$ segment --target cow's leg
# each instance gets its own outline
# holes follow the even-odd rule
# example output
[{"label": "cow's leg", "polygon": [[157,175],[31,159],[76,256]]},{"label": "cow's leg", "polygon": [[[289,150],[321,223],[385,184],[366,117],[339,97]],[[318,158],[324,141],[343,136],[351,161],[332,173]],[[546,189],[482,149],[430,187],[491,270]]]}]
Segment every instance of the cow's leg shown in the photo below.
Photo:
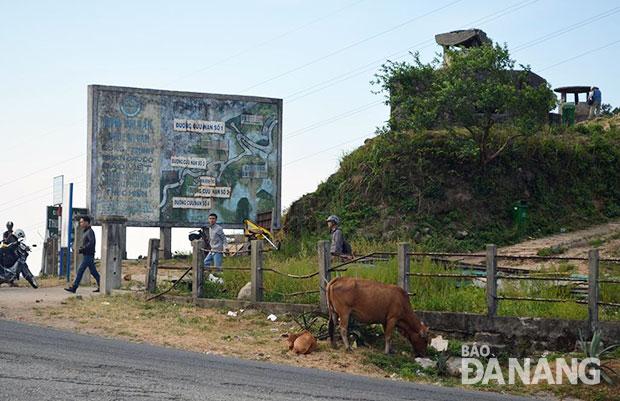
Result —
[{"label": "cow's leg", "polygon": [[383,325],[385,337],[385,350],[384,352],[387,356],[392,350],[391,348],[392,336],[396,323],[396,319],[388,319],[384,325]]},{"label": "cow's leg", "polygon": [[338,314],[330,309],[329,312],[329,319],[328,328],[330,339],[331,344],[333,349],[336,349],[336,345],[334,333],[335,327],[335,325],[339,322],[339,318]]},{"label": "cow's leg", "polygon": [[350,313],[348,312],[346,313],[342,313],[341,312],[339,326],[340,324],[340,331],[343,342],[345,346],[346,351],[352,351],[352,350],[349,344],[348,337],[348,326]]}]

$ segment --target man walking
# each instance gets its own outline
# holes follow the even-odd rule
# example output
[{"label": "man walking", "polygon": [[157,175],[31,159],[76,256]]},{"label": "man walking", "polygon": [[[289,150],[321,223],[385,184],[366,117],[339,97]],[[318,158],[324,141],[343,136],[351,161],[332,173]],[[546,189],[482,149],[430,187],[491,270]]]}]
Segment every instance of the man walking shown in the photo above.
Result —
[{"label": "man walking", "polygon": [[208,216],[209,224],[209,239],[210,251],[204,259],[204,266],[211,266],[212,261],[215,267],[221,269],[222,261],[222,254],[224,246],[226,242],[226,237],[222,228],[220,225],[216,224],[217,220],[217,216],[214,212]]},{"label": "man walking", "polygon": [[73,285],[64,289],[69,292],[75,293],[81,281],[86,268],[88,268],[91,274],[95,279],[97,283],[97,287],[93,292],[100,292],[100,276],[96,269],[94,260],[96,239],[95,241],[95,236],[90,224],[91,220],[89,216],[82,216],[80,219],[80,226],[84,231],[84,235],[82,244],[78,251],[79,253],[83,254],[83,258],[76,275]]}]

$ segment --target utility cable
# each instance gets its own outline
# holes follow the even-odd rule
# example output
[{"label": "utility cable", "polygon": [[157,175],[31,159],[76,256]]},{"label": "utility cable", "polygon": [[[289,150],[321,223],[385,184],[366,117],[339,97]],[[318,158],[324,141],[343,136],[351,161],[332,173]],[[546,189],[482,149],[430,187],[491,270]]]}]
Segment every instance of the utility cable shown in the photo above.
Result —
[{"label": "utility cable", "polygon": [[549,66],[539,70],[536,72],[541,72],[552,68],[565,63],[581,57],[597,51],[607,47],[611,46],[620,42],[620,39],[610,43],[580,54],[552,65]]},{"label": "utility cable", "polygon": [[284,136],[285,139],[289,139],[306,133],[320,127],[330,124],[334,122],[370,109],[375,107],[384,103],[382,99],[381,101],[375,101],[368,104],[348,111],[311,125],[291,132]]},{"label": "utility cable", "polygon": [[316,63],[359,45],[368,41],[376,38],[404,26],[440,11],[464,0],[456,0],[420,16],[411,19],[361,40],[353,43],[333,52],[291,69],[253,85],[241,90],[240,92],[244,92],[272,81]]},{"label": "utility cable", "polygon": [[[65,159],[57,163],[43,167],[39,170],[46,170],[51,168],[82,157],[86,155],[84,153],[67,159]],[[0,187],[2,187],[10,184],[15,182],[23,180],[25,178],[35,175],[40,174],[40,171],[36,171],[38,172],[33,172],[4,183],[0,184]]]},{"label": "utility cable", "polygon": [[515,53],[522,50],[538,44],[561,35],[582,27],[599,20],[610,16],[620,12],[620,7],[616,7],[599,14],[591,17],[576,23],[560,29],[532,40],[528,42],[526,42],[511,49],[511,53]]},{"label": "utility cable", "polygon": [[284,166],[292,164],[297,162],[314,156],[328,151],[361,139],[367,137],[367,135],[357,137],[350,140],[328,148],[322,150],[306,156],[288,162],[282,165]]},{"label": "utility cable", "polygon": [[[408,55],[414,48],[417,51],[430,47],[435,43],[434,37],[418,43],[405,49],[373,61],[369,63],[350,71],[302,90],[292,93],[284,98],[288,104],[292,103],[300,99],[367,72],[374,70],[384,62],[393,58],[400,59]],[[540,0],[526,0],[514,4],[510,6],[490,14],[477,20],[472,21],[457,28],[462,29],[474,25],[482,25],[531,5]]]},{"label": "utility cable", "polygon": [[186,78],[208,70],[224,63],[250,51],[260,48],[272,42],[287,36],[293,33],[315,24],[323,20],[365,1],[367,0],[358,0],[348,5],[329,13],[309,22],[292,29],[265,41],[255,44],[227,57],[192,72],[173,81],[168,82],[163,86],[167,86]]}]

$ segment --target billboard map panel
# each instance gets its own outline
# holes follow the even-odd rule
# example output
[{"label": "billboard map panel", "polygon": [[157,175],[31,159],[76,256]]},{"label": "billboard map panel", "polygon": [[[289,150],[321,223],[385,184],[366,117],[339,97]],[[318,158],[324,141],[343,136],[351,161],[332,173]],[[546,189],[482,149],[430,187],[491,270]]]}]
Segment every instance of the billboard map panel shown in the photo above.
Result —
[{"label": "billboard map panel", "polygon": [[241,227],[244,218],[256,219],[257,213],[275,209],[274,228],[280,227],[282,107],[282,99],[210,94],[90,85],[88,89],[89,112],[87,205],[96,220],[105,215],[121,215],[128,219],[127,226],[148,226],[197,227],[205,224],[210,213],[216,213],[224,227]]}]

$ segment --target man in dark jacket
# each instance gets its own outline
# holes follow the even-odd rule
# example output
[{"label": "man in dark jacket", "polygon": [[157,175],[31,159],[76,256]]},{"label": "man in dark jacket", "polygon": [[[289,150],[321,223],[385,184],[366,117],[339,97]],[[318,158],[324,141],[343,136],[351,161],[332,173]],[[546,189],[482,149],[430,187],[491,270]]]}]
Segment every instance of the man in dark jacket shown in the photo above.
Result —
[{"label": "man in dark jacket", "polygon": [[84,231],[84,235],[82,244],[78,251],[79,253],[83,254],[83,258],[78,270],[73,284],[71,287],[65,288],[66,291],[75,293],[87,267],[89,269],[90,273],[95,279],[97,283],[97,288],[92,292],[99,292],[100,282],[100,276],[96,269],[94,259],[96,241],[94,233],[90,225],[91,220],[89,216],[84,216],[80,218],[80,226]]}]

